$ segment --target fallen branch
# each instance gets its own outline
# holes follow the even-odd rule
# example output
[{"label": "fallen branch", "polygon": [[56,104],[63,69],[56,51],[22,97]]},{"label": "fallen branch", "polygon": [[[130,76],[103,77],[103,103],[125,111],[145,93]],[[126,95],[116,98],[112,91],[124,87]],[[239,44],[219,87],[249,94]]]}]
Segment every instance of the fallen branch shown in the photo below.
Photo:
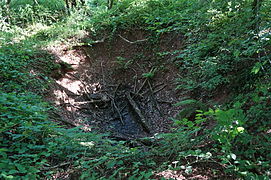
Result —
[{"label": "fallen branch", "polygon": [[134,84],[133,93],[136,93],[137,81],[137,75],[136,73],[134,80]]},{"label": "fallen branch", "polygon": [[106,86],[105,82],[105,78],[103,66],[103,62],[102,60],[101,64],[102,78],[103,82],[102,80],[103,84],[103,86]]},{"label": "fallen branch", "polygon": [[92,44],[103,43],[105,40],[106,38],[107,40],[108,36],[103,37],[101,40],[98,40],[90,42],[90,44]]},{"label": "fallen branch", "polygon": [[106,103],[110,101],[109,99],[105,99],[95,100],[93,99],[89,101],[75,102],[72,103],[76,105],[93,104],[102,103]]},{"label": "fallen branch", "polygon": [[120,118],[120,120],[123,126],[124,124],[123,118],[121,113],[123,111],[118,109],[120,108],[118,108],[116,103],[115,102],[115,98],[118,90],[121,85],[121,83],[119,83],[115,89],[113,95],[112,101],[113,105],[115,108]]},{"label": "fallen branch", "polygon": [[142,42],[149,40],[147,39],[138,40],[134,41],[131,41],[123,37],[119,34],[118,36],[125,41],[131,44]]},{"label": "fallen branch", "polygon": [[[163,86],[153,91],[152,93],[155,94],[159,92],[164,89],[167,85],[163,85]],[[144,91],[146,92],[141,93],[141,96],[145,96],[149,91],[149,90]]]},{"label": "fallen branch", "polygon": [[147,82],[147,77],[143,82],[141,86],[135,94],[139,94],[140,92],[143,88]]},{"label": "fallen branch", "polygon": [[105,41],[108,37],[107,35],[105,38],[104,36],[101,40],[91,41],[87,42],[80,45],[77,45],[71,47],[74,49],[78,49],[82,47],[90,47],[95,44],[102,43],[106,42]]},{"label": "fallen branch", "polygon": [[144,130],[149,133],[150,131],[149,123],[148,122],[143,115],[141,111],[136,103],[132,98],[130,94],[130,93],[131,92],[127,93],[127,98],[129,103],[135,112],[138,116],[140,118],[135,118],[138,119],[138,123],[140,123]]},{"label": "fallen branch", "polygon": [[[111,99],[111,102],[113,106],[117,112],[119,116],[120,120],[123,126],[124,124],[123,118],[121,112],[123,110],[119,110],[119,107],[118,109],[116,102],[115,104],[115,100],[114,97],[111,96],[107,93],[106,92],[107,96]],[[118,86],[117,87],[118,89]]]},{"label": "fallen branch", "polygon": [[121,113],[116,104],[114,100],[115,99],[112,99],[112,103],[118,114],[120,118],[120,120],[122,124],[123,126],[124,124],[123,118],[121,114]]},{"label": "fallen branch", "polygon": [[148,83],[151,93],[151,96],[150,97],[153,102],[155,107],[159,113],[162,118],[163,114],[160,109],[158,104],[157,101],[154,96],[154,92],[150,82],[149,80]]},{"label": "fallen branch", "polygon": [[116,87],[113,94],[113,98],[115,98],[118,90],[121,85],[121,83],[119,83]]},{"label": "fallen branch", "polygon": [[172,105],[172,104],[176,103],[174,101],[160,100],[156,101],[159,103]]},{"label": "fallen branch", "polygon": [[153,94],[154,93],[155,94],[159,92],[164,89],[167,85],[164,85],[158,89],[154,90]]}]

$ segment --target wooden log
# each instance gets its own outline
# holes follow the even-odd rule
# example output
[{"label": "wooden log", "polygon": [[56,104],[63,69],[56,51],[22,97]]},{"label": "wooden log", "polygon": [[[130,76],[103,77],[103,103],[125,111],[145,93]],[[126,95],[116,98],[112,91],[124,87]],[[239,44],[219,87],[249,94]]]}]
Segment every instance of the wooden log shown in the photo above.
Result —
[{"label": "wooden log", "polygon": [[129,103],[133,109],[136,114],[137,114],[138,118],[136,118],[137,121],[142,127],[146,132],[150,133],[150,130],[149,123],[145,117],[144,116],[140,109],[136,103],[132,98],[130,94],[130,92],[127,93],[127,98]]}]

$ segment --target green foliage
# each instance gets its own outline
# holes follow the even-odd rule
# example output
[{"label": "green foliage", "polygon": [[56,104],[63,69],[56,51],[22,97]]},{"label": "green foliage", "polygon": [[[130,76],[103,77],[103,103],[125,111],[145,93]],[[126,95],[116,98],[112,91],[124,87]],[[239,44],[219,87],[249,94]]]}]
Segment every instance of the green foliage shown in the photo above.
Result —
[{"label": "green foliage", "polygon": [[118,68],[123,69],[125,70],[128,69],[131,64],[133,64],[133,60],[129,60],[125,58],[118,56],[120,57],[117,57],[115,61],[120,67]]},{"label": "green foliage", "polygon": [[183,108],[178,114],[176,118],[180,120],[185,119],[183,118],[188,118],[192,116],[194,114],[199,110],[206,110],[208,109],[206,105],[203,103],[199,101],[192,99],[188,99],[181,101],[173,105],[176,106],[182,106]]},{"label": "green foliage", "polygon": [[[56,165],[64,169],[71,166],[81,179],[150,179],[154,170],[166,169],[191,171],[194,163],[186,160],[192,158],[199,162],[207,160],[222,164],[228,172],[249,179],[267,179],[270,174],[271,155],[270,148],[270,111],[270,37],[270,1],[262,1],[256,16],[250,0],[227,1],[177,0],[124,0],[116,2],[112,9],[108,10],[106,2],[101,0],[87,1],[87,6],[72,10],[68,17],[63,1],[38,0],[39,4],[35,6],[31,0],[12,1],[9,10],[2,1],[0,5],[0,118],[0,179],[38,179],[50,177],[60,169],[50,169]],[[46,90],[48,77],[51,71],[60,67],[52,62],[53,57],[37,49],[44,46],[74,39],[73,43],[77,43],[88,34],[101,36],[107,38],[107,34],[114,35],[121,31],[138,30],[145,30],[151,34],[150,41],[155,44],[161,35],[172,32],[185,34],[185,42],[182,49],[174,50],[175,62],[180,67],[181,75],[178,81],[178,88],[192,93],[192,97],[174,105],[184,107],[174,119],[175,125],[171,133],[159,134],[149,139],[154,145],[143,150],[139,147],[128,147],[126,142],[118,142],[108,139],[108,135],[99,135],[93,132],[84,132],[79,128],[65,129],[49,121],[48,112],[50,108],[40,97],[32,92],[37,87],[41,87],[36,93],[41,94]],[[230,103],[208,109],[209,104],[202,103],[215,92],[226,88],[231,89],[233,96]],[[143,78],[151,79],[157,74],[163,63],[161,58],[149,72],[142,74]],[[128,69],[135,59],[127,59],[117,56],[116,63],[123,69]],[[200,148],[196,147],[209,140],[213,141],[212,146]],[[162,57],[166,56],[168,52],[157,54]],[[61,167],[62,162],[68,165]]]},{"label": "green foliage", "polygon": [[0,160],[1,172],[0,176],[3,178],[9,178],[18,177],[18,174],[25,178],[32,179],[37,177],[37,173],[41,171],[38,169],[48,161],[44,158],[49,156],[51,154],[46,151],[46,147],[43,142],[45,138],[51,130],[53,125],[47,121],[46,109],[46,104],[42,103],[38,97],[32,94],[25,94],[5,93],[1,92],[0,104],[1,118],[1,127],[0,131],[1,135],[0,141],[1,145],[1,156]]},{"label": "green foliage", "polygon": [[[143,171],[139,172],[139,167],[143,165],[145,169],[151,162],[139,160],[147,155],[136,148],[129,148],[124,146],[123,142],[116,142],[105,138],[106,135],[101,135],[91,132],[85,133],[79,128],[67,129],[61,128],[54,123],[50,122],[47,115],[48,107],[39,97],[30,93],[25,94],[5,93],[1,93],[0,104],[1,115],[0,144],[1,144],[0,155],[1,178],[30,179],[37,179],[55,173],[54,169],[50,169],[51,166],[61,164],[61,162],[68,162],[73,165],[75,169],[82,172],[81,178],[120,178],[125,176],[126,172],[134,171],[133,177],[141,177],[146,179],[153,174],[149,171]],[[130,162],[140,163],[140,165],[123,168],[124,163]]]},{"label": "green foliage", "polygon": [[[183,65],[181,67],[182,72],[186,73],[187,75],[180,79],[180,83],[179,88],[185,89],[190,91],[193,89],[200,89],[209,92],[227,85],[228,88],[242,89],[240,88],[251,88],[253,83],[261,76],[258,72],[263,66],[270,67],[264,59],[268,58],[268,55],[263,53],[266,51],[267,42],[256,30],[251,28],[253,15],[251,12],[251,2],[247,1],[242,2],[240,1],[225,3],[219,1],[215,1],[207,8],[202,8],[200,13],[189,26],[189,27],[193,29],[185,34],[189,39],[186,47],[178,57]],[[259,10],[262,17],[261,21],[262,29],[266,29],[268,25],[268,18],[265,17],[266,13],[263,8]],[[266,2],[263,7],[270,6]],[[251,69],[254,73],[254,75],[250,73]],[[223,10],[221,5],[225,6]],[[197,25],[196,27],[193,23]]]},{"label": "green foliage", "polygon": [[[268,168],[270,163],[270,159],[271,151],[267,147],[271,145],[271,142],[266,133],[270,123],[265,121],[268,124],[259,124],[261,120],[255,117],[251,117],[250,111],[254,111],[259,105],[252,106],[249,111],[245,115],[245,111],[241,109],[243,103],[237,102],[232,106],[234,107],[224,110],[218,109],[214,110],[210,109],[211,110],[205,112],[201,111],[196,115],[195,122],[199,119],[200,120],[205,120],[204,122],[209,122],[207,120],[215,120],[216,122],[215,127],[205,132],[217,143],[213,144],[212,152],[213,151],[220,156],[216,156],[221,159],[222,163],[226,165],[229,172],[237,172],[239,175],[247,177],[248,176],[258,176],[252,173],[256,169],[260,170],[261,172],[267,174],[261,177],[268,177]],[[189,122],[186,118],[180,123],[185,124],[189,127],[193,127],[195,123],[193,122]],[[258,114],[264,114],[271,110],[264,109],[259,110]],[[210,151],[210,148],[205,150]],[[249,129],[253,127],[253,130]]]},{"label": "green foliage", "polygon": [[243,126],[246,120],[246,118],[242,110],[238,107],[234,109],[228,109],[224,111],[219,109],[215,110],[210,109],[209,111],[204,113],[205,116],[214,116],[214,118],[217,122],[217,127],[213,129],[214,133],[212,135],[214,140],[218,141],[221,145],[221,151],[227,154],[231,151],[233,139],[234,140],[238,134],[244,133],[245,130]]},{"label": "green foliage", "polygon": [[0,14],[0,19],[3,19],[3,21],[9,22],[10,25],[16,25],[25,26],[32,23],[36,23],[38,22],[46,24],[51,24],[60,20],[65,12],[65,9],[64,2],[60,1],[40,1],[36,6],[33,2],[35,1],[29,1],[23,0],[25,1],[11,1],[10,7],[5,7],[7,6],[3,3],[0,4],[0,8],[3,13],[2,16]]},{"label": "green foliage", "polygon": [[[232,106],[232,108],[218,109],[201,110],[191,109],[190,113],[184,114],[189,107],[190,106],[198,102],[192,99],[182,101],[176,104],[184,107],[184,110],[180,111],[183,116],[177,116],[174,120],[175,124],[179,126],[183,136],[175,136],[173,137],[179,137],[184,141],[184,137],[188,137],[195,133],[200,132],[202,136],[193,138],[193,141],[197,144],[200,142],[211,138],[214,142],[211,149],[209,148],[202,148],[203,153],[210,153],[215,155],[213,157],[219,158],[222,164],[225,164],[228,173],[236,173],[243,177],[258,177],[258,175],[253,171],[257,170],[257,173],[263,174],[259,177],[268,179],[271,153],[270,148],[271,142],[268,133],[270,130],[270,112],[269,103],[270,93],[268,88],[262,88],[246,96],[242,95],[236,98],[235,102]],[[196,153],[197,150],[187,151],[182,151],[187,147],[183,141],[176,145],[170,144],[176,152],[174,153],[181,152],[182,156],[174,156],[177,161],[190,156],[191,152]],[[200,127],[212,123],[213,128],[202,131]],[[194,120],[187,117],[191,117],[191,113],[196,113]],[[168,134],[171,140],[167,139],[166,141],[174,142],[174,138]],[[189,167],[189,163],[187,164],[182,164],[183,167]],[[218,161],[213,159],[212,161]]]},{"label": "green foliage", "polygon": [[157,68],[153,68],[147,73],[143,73],[142,75],[144,78],[151,79],[154,77],[156,72],[157,72]]}]

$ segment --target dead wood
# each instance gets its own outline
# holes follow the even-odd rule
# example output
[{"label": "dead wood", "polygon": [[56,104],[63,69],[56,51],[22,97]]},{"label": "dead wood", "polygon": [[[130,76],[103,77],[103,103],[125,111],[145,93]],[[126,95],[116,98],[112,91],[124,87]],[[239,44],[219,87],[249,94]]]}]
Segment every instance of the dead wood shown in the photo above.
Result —
[{"label": "dead wood", "polygon": [[115,98],[118,90],[121,85],[121,83],[119,83],[116,87],[113,94],[113,98]]},{"label": "dead wood", "polygon": [[94,41],[89,41],[91,42],[84,43],[80,45],[78,45],[72,46],[72,49],[79,49],[83,47],[91,47],[93,45],[101,43],[102,43],[106,42],[104,41],[109,37],[107,36],[103,37],[102,39]]},{"label": "dead wood", "polygon": [[175,103],[174,101],[160,100],[157,101],[157,102],[162,104],[166,104],[171,105]]},{"label": "dead wood", "polygon": [[143,128],[146,132],[150,133],[150,129],[149,124],[147,120],[143,115],[143,114],[140,109],[136,103],[132,98],[130,94],[130,92],[127,93],[127,98],[129,103],[133,109],[135,113],[136,113],[139,118],[136,119],[138,119],[138,123],[140,123]]},{"label": "dead wood", "polygon": [[[120,110],[115,102],[115,98],[110,95],[107,93],[106,93],[109,98],[111,99],[111,103],[113,107],[116,111],[119,117],[122,124],[124,125],[123,117],[122,116],[121,111],[123,110]],[[119,87],[117,85],[117,88],[116,89]],[[116,91],[118,90],[114,90]]]},{"label": "dead wood", "polygon": [[119,34],[118,36],[125,41],[131,44],[133,44],[143,42],[149,40],[147,39],[138,40],[134,41],[131,41],[125,38]]},{"label": "dead wood", "polygon": [[114,91],[112,101],[113,105],[115,108],[120,118],[121,123],[124,125],[124,123],[123,118],[121,113],[122,111],[122,109],[120,110],[115,102],[115,100],[116,94],[121,84],[120,82]]},{"label": "dead wood", "polygon": [[118,114],[120,118],[121,123],[124,125],[124,123],[122,115],[114,100],[113,98],[112,103]]},{"label": "dead wood", "polygon": [[154,96],[154,92],[150,82],[149,80],[148,83],[151,93],[150,97],[153,103],[154,103],[154,107],[156,108],[162,118],[163,114],[160,109],[157,101]]},{"label": "dead wood", "polygon": [[154,90],[153,94],[154,93],[155,94],[159,92],[164,89],[167,85],[164,85],[158,89]]},{"label": "dead wood", "polygon": [[[159,88],[155,90],[147,89],[147,90],[140,94],[142,97],[144,96],[151,90],[151,93],[154,94],[158,93],[159,92],[164,89],[167,85],[164,85]],[[155,86],[158,87],[160,86]],[[154,86],[153,89],[155,88]]]},{"label": "dead wood", "polygon": [[140,92],[146,84],[147,82],[147,77],[143,82],[141,86],[135,94],[139,94]]},{"label": "dead wood", "polygon": [[109,99],[104,99],[96,100],[92,99],[89,101],[75,102],[73,104],[77,105],[92,104],[106,103],[110,101]]},{"label": "dead wood", "polygon": [[105,76],[103,66],[103,62],[102,60],[101,64],[102,78],[103,82],[102,80],[104,86],[106,86],[105,80]]}]

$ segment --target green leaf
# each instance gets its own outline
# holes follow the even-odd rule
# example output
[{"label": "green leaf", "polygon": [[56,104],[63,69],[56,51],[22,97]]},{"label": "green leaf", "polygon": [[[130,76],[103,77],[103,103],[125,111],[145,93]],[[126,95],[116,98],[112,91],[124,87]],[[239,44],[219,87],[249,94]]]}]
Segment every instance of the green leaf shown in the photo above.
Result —
[{"label": "green leaf", "polygon": [[252,73],[256,74],[260,71],[261,65],[262,67],[261,63],[257,62],[254,66],[252,70],[251,71]]},{"label": "green leaf", "polygon": [[236,155],[232,153],[231,156],[232,159],[235,160],[236,160]]},{"label": "green leaf", "polygon": [[113,168],[116,164],[117,162],[114,160],[113,160],[108,163],[106,164],[108,165],[106,165],[108,169]]},{"label": "green leaf", "polygon": [[21,174],[22,173],[26,173],[27,172],[24,166],[20,164],[18,164],[16,163],[15,165]]},{"label": "green leaf", "polygon": [[5,178],[3,179],[14,179],[14,176],[10,175],[7,175],[3,173],[0,175]]},{"label": "green leaf", "polygon": [[7,173],[10,174],[15,174],[19,172],[20,171],[18,171],[14,169],[11,170]]}]

